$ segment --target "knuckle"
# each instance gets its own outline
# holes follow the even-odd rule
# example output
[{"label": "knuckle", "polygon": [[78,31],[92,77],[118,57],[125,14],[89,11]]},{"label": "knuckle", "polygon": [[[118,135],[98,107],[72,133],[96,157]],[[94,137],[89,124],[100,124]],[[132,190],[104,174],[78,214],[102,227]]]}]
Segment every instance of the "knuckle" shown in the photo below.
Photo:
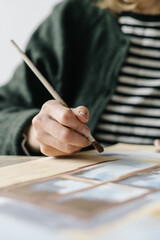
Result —
[{"label": "knuckle", "polygon": [[43,111],[48,111],[48,109],[50,105],[50,101],[48,101],[44,103],[41,109]]},{"label": "knuckle", "polygon": [[48,111],[51,107],[55,107],[53,106],[55,105],[57,101],[55,100],[50,100],[46,102],[42,105],[42,106],[41,110],[44,111]]},{"label": "knuckle", "polygon": [[34,127],[38,126],[41,120],[41,118],[39,114],[37,115],[32,119],[32,123]]},{"label": "knuckle", "polygon": [[66,144],[64,148],[64,152],[69,155],[70,155],[74,153],[74,151],[73,147],[67,144]]},{"label": "knuckle", "polygon": [[44,114],[41,112],[35,116],[32,120],[32,125],[36,128],[41,127],[46,125],[46,121],[48,117],[48,116]]},{"label": "knuckle", "polygon": [[71,117],[71,110],[66,108],[63,112],[60,119],[62,125],[63,123],[65,126],[66,122],[67,124],[69,120],[70,122]]}]

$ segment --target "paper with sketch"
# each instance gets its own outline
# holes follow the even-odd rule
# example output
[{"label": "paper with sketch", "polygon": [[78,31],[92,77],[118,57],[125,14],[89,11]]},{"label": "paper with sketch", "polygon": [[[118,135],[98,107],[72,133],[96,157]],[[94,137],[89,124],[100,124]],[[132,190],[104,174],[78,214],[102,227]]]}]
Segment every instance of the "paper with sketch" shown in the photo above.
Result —
[{"label": "paper with sketch", "polygon": [[151,167],[155,166],[155,163],[145,162],[144,161],[142,162],[137,160],[119,159],[121,160],[111,162],[103,163],[99,164],[95,166],[87,167],[86,168],[76,172],[72,174],[72,175],[83,178],[88,178],[98,180],[112,180],[121,176],[124,175],[128,174],[135,171],[140,170]]},{"label": "paper with sketch", "polygon": [[48,177],[51,177],[76,170],[89,166],[94,165],[100,162],[108,161],[112,161],[116,159],[111,157],[106,157],[81,153],[72,156],[62,157],[57,158],[51,157],[47,157],[38,159],[30,162],[26,162],[14,165],[7,167],[0,168],[0,188],[8,187],[13,185],[15,184],[19,184],[34,181]]},{"label": "paper with sketch", "polygon": [[[99,214],[94,217],[88,219],[74,217],[69,214],[63,214],[59,212],[51,211],[45,208],[16,200],[7,199],[7,198],[0,197],[0,225],[1,223],[0,239],[7,240],[12,240],[23,239],[27,240],[27,236],[28,237],[36,239],[45,240],[47,236],[47,240],[52,240],[56,235],[56,240],[66,240],[70,239],[77,240],[82,239],[91,240],[108,239],[110,240],[110,236],[119,236],[116,240],[123,239],[128,240],[128,235],[123,237],[123,230],[121,233],[121,229],[126,229],[129,224],[132,227],[133,220],[139,219],[139,213],[144,206],[148,210],[148,204],[152,203],[153,206],[155,206],[160,197],[160,193],[155,193],[131,202],[127,202],[126,205],[121,205],[115,208],[108,208],[107,213],[106,211]],[[152,222],[151,227],[147,230],[151,235],[151,231],[153,239],[159,240],[153,237],[160,231],[154,227],[159,225],[159,218],[155,218],[156,221]],[[143,233],[140,228],[141,224],[137,227],[138,233]],[[136,214],[134,218],[131,218],[132,214]],[[117,224],[113,223],[116,221]],[[8,230],[9,225],[9,232]]]},{"label": "paper with sketch", "polygon": [[[63,195],[64,194],[72,193],[72,192],[81,190],[88,187],[92,185],[92,184],[84,182],[81,182],[76,180],[55,178],[51,180],[45,181],[28,186],[29,187],[33,190],[32,191],[44,193],[47,192],[59,194],[59,196]],[[53,194],[52,195],[53,197]]]},{"label": "paper with sketch", "polygon": [[[54,240],[56,235],[56,240],[71,240],[62,230],[63,228],[67,228],[67,221],[70,222],[70,217],[65,216],[62,214],[58,214],[49,210],[44,208],[37,205],[33,205],[29,203],[23,202],[16,200],[0,197],[0,224],[1,228],[0,235],[0,239],[5,240],[17,240],[21,239],[26,240],[32,239],[45,240]],[[76,221],[76,219],[71,219],[72,223]],[[61,228],[61,232],[59,229]]]},{"label": "paper with sketch", "polygon": [[74,215],[83,217],[87,218],[95,215],[119,205],[131,200],[132,199],[142,196],[150,191],[146,190],[148,189],[144,189],[129,187],[122,187],[121,185],[113,184],[106,184],[104,185],[98,186],[88,190],[73,194],[62,198],[59,198],[55,201],[59,204],[58,207],[59,209],[63,209],[64,212],[69,212]]},{"label": "paper with sketch", "polygon": [[128,178],[124,180],[119,182],[120,184],[127,185],[135,186],[140,187],[144,187],[154,189],[160,189],[160,168],[152,170],[145,171],[147,172],[140,173],[130,178]]},{"label": "paper with sketch", "polygon": [[140,210],[136,211],[123,219],[121,219],[121,223],[114,228],[109,231],[108,234],[103,234],[98,238],[101,240],[106,240],[106,236],[108,240],[120,240],[118,239],[128,240],[128,235],[130,240],[136,240],[134,239],[145,240],[149,240],[153,239],[155,240],[159,240],[160,236],[160,201],[157,201],[157,202],[150,204],[147,205],[140,209]]},{"label": "paper with sketch", "polygon": [[[0,222],[1,228],[0,235],[0,239],[6,240],[13,240],[22,239],[26,240],[34,238],[41,240],[48,240],[53,239],[56,235],[56,240],[81,240],[117,240],[121,239],[126,240],[131,239],[132,232],[136,231],[138,232],[136,237],[141,236],[140,240],[144,240],[141,235],[144,230],[150,223],[151,229],[147,228],[148,236],[152,235],[152,239],[158,240],[156,234],[160,231],[155,227],[159,226],[159,211],[148,214],[147,207],[143,211],[149,215],[142,214],[142,218],[139,218],[139,211],[150,203],[155,204],[160,199],[159,182],[160,173],[157,164],[159,164],[159,155],[152,153],[150,148],[150,154],[146,148],[144,152],[135,149],[129,153],[122,152],[118,149],[121,145],[109,152],[107,148],[104,155],[98,156],[95,151],[88,154],[81,154],[75,157],[61,159],[47,158],[40,159],[32,162],[19,164],[1,169],[0,174],[0,187],[8,186],[10,188],[0,189]],[[120,182],[104,184],[102,181],[117,181],[123,175],[127,179]],[[130,216],[135,213],[137,213],[132,220]],[[141,230],[141,223],[144,223]],[[152,218],[152,213],[156,216]],[[152,232],[152,229],[156,231],[156,233]],[[9,225],[9,231],[7,231]]]},{"label": "paper with sketch", "polygon": [[63,179],[59,177],[48,180],[42,181],[39,182],[26,184],[18,187],[9,189],[1,192],[3,195],[11,198],[18,199],[23,201],[32,203],[40,205],[54,210],[55,209],[54,204],[54,200],[57,198],[65,196],[65,194],[72,194],[73,192],[82,190],[87,188],[88,187],[92,186],[92,184],[90,183],[83,182],[76,180]]},{"label": "paper with sketch", "polygon": [[[122,240],[120,239],[126,240],[130,239],[135,240],[135,239],[142,240],[149,240],[153,239],[155,240],[159,240],[160,232],[159,224],[160,218],[159,210],[160,208],[160,192],[157,192],[132,202],[126,204],[124,208],[122,204],[119,208],[112,209],[105,214],[98,215],[102,218],[103,215],[103,224],[100,218],[96,217],[97,225],[92,228],[88,230],[81,230],[77,229],[70,231],[68,230],[67,232],[72,239],[77,240],[81,239],[90,240]],[[104,217],[107,215],[108,219]],[[146,228],[147,225],[147,230]]]},{"label": "paper with sketch", "polygon": [[101,153],[101,156],[120,157],[118,158],[125,159],[133,160],[136,159],[134,160],[148,161],[157,160],[157,163],[160,163],[160,153],[154,151],[148,150],[149,151],[145,150],[147,151],[142,150],[144,151],[134,151],[126,152],[114,151]]}]

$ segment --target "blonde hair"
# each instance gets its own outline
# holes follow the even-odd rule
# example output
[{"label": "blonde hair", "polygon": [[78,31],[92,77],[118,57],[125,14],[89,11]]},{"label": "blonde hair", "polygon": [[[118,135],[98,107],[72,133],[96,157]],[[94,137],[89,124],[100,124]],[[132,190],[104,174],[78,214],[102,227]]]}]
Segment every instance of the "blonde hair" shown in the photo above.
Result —
[{"label": "blonde hair", "polygon": [[123,11],[131,11],[135,10],[137,6],[140,1],[141,0],[100,0],[100,3],[99,1],[98,6],[102,7],[103,8],[107,8],[111,10],[111,11],[115,13],[119,13]]}]

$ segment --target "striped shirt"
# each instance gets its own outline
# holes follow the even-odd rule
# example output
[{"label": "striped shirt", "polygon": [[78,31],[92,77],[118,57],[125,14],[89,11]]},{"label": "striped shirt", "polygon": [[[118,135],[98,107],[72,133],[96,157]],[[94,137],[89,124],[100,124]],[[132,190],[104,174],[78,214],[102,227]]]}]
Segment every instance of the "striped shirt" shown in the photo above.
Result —
[{"label": "striped shirt", "polygon": [[124,13],[119,16],[119,23],[123,33],[130,37],[131,42],[127,58],[120,72],[116,90],[109,103],[106,107],[99,121],[95,136],[99,142],[105,145],[113,144],[119,142],[137,144],[153,144],[154,138],[160,138],[160,15],[153,16],[131,13]]}]

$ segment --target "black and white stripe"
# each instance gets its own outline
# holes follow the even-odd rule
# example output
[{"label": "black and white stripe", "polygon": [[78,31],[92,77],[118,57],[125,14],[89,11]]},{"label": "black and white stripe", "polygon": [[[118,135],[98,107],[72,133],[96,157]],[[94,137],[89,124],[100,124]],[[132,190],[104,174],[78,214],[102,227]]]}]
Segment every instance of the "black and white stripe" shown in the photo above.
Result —
[{"label": "black and white stripe", "polygon": [[120,142],[140,144],[153,144],[154,138],[160,138],[160,15],[151,16],[129,13],[124,13],[119,18],[119,23],[124,34],[130,36],[131,43],[128,56],[120,72],[116,91],[110,102],[106,107],[100,119],[95,136],[96,136],[97,140],[106,145]]}]

